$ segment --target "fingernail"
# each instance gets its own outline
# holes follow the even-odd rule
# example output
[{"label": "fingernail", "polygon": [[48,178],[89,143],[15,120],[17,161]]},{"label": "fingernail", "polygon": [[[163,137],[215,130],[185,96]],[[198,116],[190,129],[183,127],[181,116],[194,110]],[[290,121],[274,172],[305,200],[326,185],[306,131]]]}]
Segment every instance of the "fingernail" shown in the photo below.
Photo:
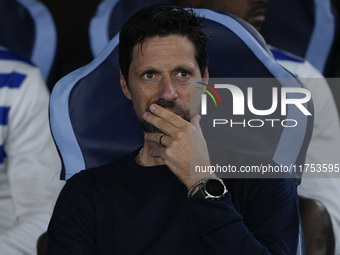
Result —
[{"label": "fingernail", "polygon": [[143,115],[143,118],[146,119],[147,119],[150,114],[149,112],[145,112]]},{"label": "fingernail", "polygon": [[150,107],[150,109],[151,111],[155,111],[157,107],[155,104],[152,104]]}]

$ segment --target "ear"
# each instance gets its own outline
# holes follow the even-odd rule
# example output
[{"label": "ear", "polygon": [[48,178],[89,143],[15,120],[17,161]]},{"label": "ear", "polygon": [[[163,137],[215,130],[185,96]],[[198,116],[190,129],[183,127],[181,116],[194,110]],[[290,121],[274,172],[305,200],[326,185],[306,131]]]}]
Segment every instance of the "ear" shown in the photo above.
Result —
[{"label": "ear", "polygon": [[209,76],[209,74],[208,67],[206,67],[204,72],[203,81],[204,83],[208,84]]},{"label": "ear", "polygon": [[124,94],[127,98],[127,99],[131,100],[131,93],[126,82],[126,80],[121,71],[120,69],[120,83],[122,90]]}]

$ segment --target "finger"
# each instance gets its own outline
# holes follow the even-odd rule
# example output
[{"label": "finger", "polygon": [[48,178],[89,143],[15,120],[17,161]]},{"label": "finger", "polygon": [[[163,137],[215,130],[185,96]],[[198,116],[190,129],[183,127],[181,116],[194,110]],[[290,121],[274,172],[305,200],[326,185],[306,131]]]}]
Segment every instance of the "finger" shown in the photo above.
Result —
[{"label": "finger", "polygon": [[200,124],[201,117],[200,115],[196,115],[192,118],[191,123],[196,129],[197,129],[199,133],[203,136],[203,134]]},{"label": "finger", "polygon": [[149,112],[145,112],[143,115],[144,120],[151,124],[163,132],[163,133],[171,136],[175,134],[177,128],[167,121]]},{"label": "finger", "polygon": [[150,111],[155,115],[165,120],[174,126],[178,128],[180,128],[187,124],[187,121],[186,121],[180,116],[156,104],[152,104],[150,107]]},{"label": "finger", "polygon": [[169,141],[170,137],[166,136],[165,134],[159,133],[149,133],[145,134],[145,139],[148,141],[154,142],[159,144],[163,146],[167,146],[169,145]]}]

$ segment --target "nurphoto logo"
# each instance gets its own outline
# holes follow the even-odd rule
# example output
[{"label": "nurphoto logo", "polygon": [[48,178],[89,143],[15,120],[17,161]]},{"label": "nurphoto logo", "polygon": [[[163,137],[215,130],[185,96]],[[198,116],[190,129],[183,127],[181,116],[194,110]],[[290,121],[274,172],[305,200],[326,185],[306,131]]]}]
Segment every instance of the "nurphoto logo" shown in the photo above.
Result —
[{"label": "nurphoto logo", "polygon": [[[266,102],[272,104],[265,109],[257,109],[254,105],[254,87],[246,87],[246,96],[238,86],[231,84],[215,84],[212,86],[202,82],[197,82],[205,87],[196,87],[205,92],[201,97],[201,115],[209,115],[207,99],[208,94],[213,101],[215,106],[223,106],[221,96],[225,93],[231,94],[232,100],[232,116],[245,116],[247,111],[256,116],[269,116],[278,110],[279,110],[281,116],[287,116],[287,107],[296,107],[303,115],[308,116],[312,115],[305,105],[311,100],[311,93],[306,88],[298,87],[269,87],[265,90],[271,89],[271,96],[265,98]],[[230,119],[217,118],[213,120],[213,127],[220,125],[230,124],[232,127],[238,125],[252,127],[261,127],[267,124],[274,128],[275,123],[279,123],[284,127],[294,127],[298,125],[298,121],[295,119],[284,119],[272,118],[264,119],[262,117],[258,119],[245,119],[241,122],[236,122]],[[214,109],[210,109],[211,112]]]}]

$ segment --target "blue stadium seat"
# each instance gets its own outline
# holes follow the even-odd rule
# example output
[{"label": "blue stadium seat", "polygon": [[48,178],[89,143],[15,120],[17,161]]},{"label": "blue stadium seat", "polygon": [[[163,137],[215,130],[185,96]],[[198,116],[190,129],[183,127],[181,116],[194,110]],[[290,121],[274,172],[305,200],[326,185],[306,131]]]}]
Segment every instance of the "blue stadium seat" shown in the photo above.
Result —
[{"label": "blue stadium seat", "polygon": [[306,59],[322,73],[327,76],[330,71],[332,58],[331,56],[333,47],[338,36],[337,15],[333,6],[331,0],[277,0],[273,1],[269,1],[267,6],[266,19],[262,29],[262,33],[268,44]]},{"label": "blue stadium seat", "polygon": [[121,90],[119,80],[118,51],[117,47],[118,43],[118,34],[110,43],[100,55],[89,64],[67,75],[56,84],[51,94],[50,109],[50,115],[51,127],[54,138],[62,158],[64,169],[62,178],[68,179],[75,173],[83,169],[100,165],[107,163],[131,151],[142,144],[143,140],[142,132],[134,115],[131,102],[127,100]]},{"label": "blue stadium seat", "polygon": [[0,0],[0,45],[25,58],[29,59],[34,64],[39,67],[46,82],[48,82],[52,74],[51,71],[54,63],[57,46],[57,34],[53,19],[49,11],[40,1],[34,0]]},{"label": "blue stadium seat", "polygon": [[98,56],[99,54],[105,47],[109,42],[120,30],[122,26],[130,17],[133,14],[139,10],[150,5],[160,3],[171,3],[171,0],[146,0],[140,1],[130,0],[126,1],[112,0],[103,0],[98,6],[97,10],[94,16],[91,20],[89,30],[89,37],[92,53],[94,57]]}]

